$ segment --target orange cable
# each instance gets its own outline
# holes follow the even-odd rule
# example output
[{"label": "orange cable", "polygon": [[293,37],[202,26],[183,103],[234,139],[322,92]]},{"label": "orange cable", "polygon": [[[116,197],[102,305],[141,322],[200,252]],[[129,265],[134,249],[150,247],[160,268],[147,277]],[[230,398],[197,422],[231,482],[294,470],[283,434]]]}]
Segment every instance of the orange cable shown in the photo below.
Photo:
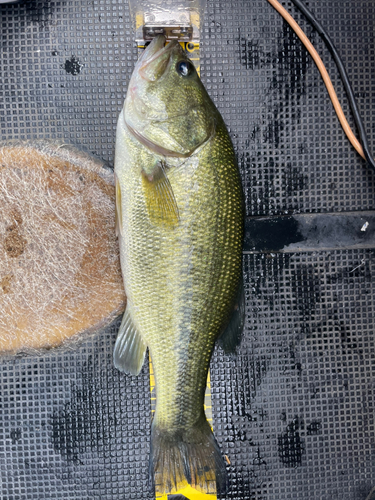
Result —
[{"label": "orange cable", "polygon": [[312,57],[320,72],[327,89],[337,115],[343,129],[349,140],[358,153],[365,159],[365,156],[361,145],[355,136],[350,126],[345,117],[344,113],[338,100],[337,96],[330,78],[322,60],[314,47],[304,32],[293,18],[282,6],[277,0],[267,0],[280,14],[288,23],[292,28],[300,39]]}]

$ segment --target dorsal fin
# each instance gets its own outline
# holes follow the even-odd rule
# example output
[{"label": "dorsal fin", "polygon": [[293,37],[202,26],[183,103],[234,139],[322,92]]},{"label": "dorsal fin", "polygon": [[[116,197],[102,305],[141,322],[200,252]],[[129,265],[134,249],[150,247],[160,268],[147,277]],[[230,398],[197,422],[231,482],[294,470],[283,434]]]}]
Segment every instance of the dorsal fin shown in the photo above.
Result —
[{"label": "dorsal fin", "polygon": [[240,343],[245,320],[245,300],[243,278],[241,278],[239,285],[232,315],[228,324],[224,331],[218,340],[219,344],[227,354],[235,352]]}]

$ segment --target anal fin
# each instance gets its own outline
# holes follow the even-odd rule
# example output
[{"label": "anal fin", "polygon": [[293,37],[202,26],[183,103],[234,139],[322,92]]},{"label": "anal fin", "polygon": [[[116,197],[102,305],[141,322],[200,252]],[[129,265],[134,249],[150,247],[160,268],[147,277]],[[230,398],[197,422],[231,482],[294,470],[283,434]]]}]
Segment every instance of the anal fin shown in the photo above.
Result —
[{"label": "anal fin", "polygon": [[114,349],[113,357],[115,366],[118,370],[135,375],[138,375],[142,368],[147,347],[143,341],[141,336],[136,329],[130,316],[128,309],[126,309],[119,330]]}]

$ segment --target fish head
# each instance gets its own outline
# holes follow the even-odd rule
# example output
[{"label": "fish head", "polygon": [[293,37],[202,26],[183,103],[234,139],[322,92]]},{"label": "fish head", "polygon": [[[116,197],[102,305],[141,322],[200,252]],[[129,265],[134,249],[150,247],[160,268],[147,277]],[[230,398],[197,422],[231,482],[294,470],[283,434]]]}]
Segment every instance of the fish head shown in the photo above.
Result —
[{"label": "fish head", "polygon": [[124,106],[124,112],[125,122],[128,128],[141,143],[156,153],[165,156],[188,157],[200,146],[206,142],[214,133],[217,116],[217,112],[202,83],[193,64],[185,54],[177,41],[173,41],[166,45],[164,36],[159,35],[152,41],[136,64],[129,86]]}]

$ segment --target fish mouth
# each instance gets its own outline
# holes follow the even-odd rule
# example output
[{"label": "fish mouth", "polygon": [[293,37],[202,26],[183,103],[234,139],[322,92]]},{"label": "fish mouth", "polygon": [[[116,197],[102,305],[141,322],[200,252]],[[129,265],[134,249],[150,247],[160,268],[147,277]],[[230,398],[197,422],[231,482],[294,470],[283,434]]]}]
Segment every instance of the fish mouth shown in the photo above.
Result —
[{"label": "fish mouth", "polygon": [[166,37],[163,35],[157,35],[150,43],[146,48],[140,58],[139,58],[137,63],[142,65],[148,62],[164,51],[175,47],[179,45],[177,40],[173,40],[166,45]]},{"label": "fish mouth", "polygon": [[176,40],[171,42],[167,45],[165,45],[166,39],[162,34],[154,38],[138,60],[134,69],[132,77],[129,84],[128,91],[129,96],[134,102],[137,113],[142,118],[144,114],[142,110],[144,103],[138,94],[138,89],[141,82],[140,81],[154,82],[160,78],[165,73],[172,53],[176,51],[183,53],[181,47]]},{"label": "fish mouth", "polygon": [[167,67],[171,55],[176,49],[182,51],[177,39],[165,45],[166,39],[163,35],[159,35],[154,38],[150,44],[146,49],[137,64],[139,73],[142,78],[148,81],[155,81],[163,75]]}]

